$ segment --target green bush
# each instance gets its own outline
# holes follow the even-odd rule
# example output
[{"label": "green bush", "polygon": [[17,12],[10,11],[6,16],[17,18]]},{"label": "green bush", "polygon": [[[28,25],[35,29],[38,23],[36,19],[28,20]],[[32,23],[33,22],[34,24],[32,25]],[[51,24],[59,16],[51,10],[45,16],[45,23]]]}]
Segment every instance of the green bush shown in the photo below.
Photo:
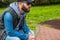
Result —
[{"label": "green bush", "polygon": [[60,0],[50,0],[50,2],[54,4],[59,3],[60,3]]},{"label": "green bush", "polygon": [[51,4],[55,4],[60,3],[60,0],[35,0],[34,3],[36,5],[41,5],[44,4],[42,5]]},{"label": "green bush", "polygon": [[34,4],[35,2],[35,6],[36,5],[48,4],[49,4],[49,1],[47,0],[35,0]]},{"label": "green bush", "polygon": [[[42,5],[51,4],[55,4],[60,3],[60,0],[36,0],[32,3],[35,5]],[[2,2],[5,4],[10,4],[12,2],[18,1],[16,0],[3,0]],[[1,4],[1,3],[0,2],[0,4]]]}]

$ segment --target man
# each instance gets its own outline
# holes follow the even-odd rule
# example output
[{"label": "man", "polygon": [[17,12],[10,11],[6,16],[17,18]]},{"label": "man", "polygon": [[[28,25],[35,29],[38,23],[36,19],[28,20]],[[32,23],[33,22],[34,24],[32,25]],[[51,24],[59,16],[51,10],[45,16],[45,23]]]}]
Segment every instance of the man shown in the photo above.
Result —
[{"label": "man", "polygon": [[[22,26],[23,27],[19,26],[20,27],[19,31],[18,31],[12,28],[14,27],[13,24],[14,24],[13,21],[13,17],[10,12],[5,12],[4,19],[4,23],[7,35],[6,40],[34,40],[34,33],[30,30],[26,24],[25,16],[24,19],[23,21],[25,21],[21,24]],[[10,7],[17,13],[18,17],[18,19],[22,16],[20,15],[26,16],[26,12],[29,12],[30,10],[31,4],[33,0],[18,0],[18,2],[15,2],[11,4],[10,4],[9,8]],[[14,14],[14,13],[13,12],[13,14]]]}]

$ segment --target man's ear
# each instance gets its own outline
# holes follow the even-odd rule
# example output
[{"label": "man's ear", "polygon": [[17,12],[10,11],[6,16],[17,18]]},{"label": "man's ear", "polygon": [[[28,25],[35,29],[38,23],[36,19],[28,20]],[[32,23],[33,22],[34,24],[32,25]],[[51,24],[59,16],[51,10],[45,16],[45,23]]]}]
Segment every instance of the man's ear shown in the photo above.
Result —
[{"label": "man's ear", "polygon": [[20,2],[18,3],[20,8],[21,7],[23,6],[23,2]]},{"label": "man's ear", "polygon": [[19,2],[19,5],[22,5],[22,2]]}]

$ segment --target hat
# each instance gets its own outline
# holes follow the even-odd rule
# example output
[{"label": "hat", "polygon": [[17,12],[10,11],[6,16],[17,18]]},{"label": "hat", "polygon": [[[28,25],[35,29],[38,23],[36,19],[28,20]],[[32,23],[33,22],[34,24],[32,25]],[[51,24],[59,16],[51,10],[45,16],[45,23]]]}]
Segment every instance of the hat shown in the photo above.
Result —
[{"label": "hat", "polygon": [[26,1],[27,3],[31,3],[35,0],[18,0],[18,2],[22,2]]}]

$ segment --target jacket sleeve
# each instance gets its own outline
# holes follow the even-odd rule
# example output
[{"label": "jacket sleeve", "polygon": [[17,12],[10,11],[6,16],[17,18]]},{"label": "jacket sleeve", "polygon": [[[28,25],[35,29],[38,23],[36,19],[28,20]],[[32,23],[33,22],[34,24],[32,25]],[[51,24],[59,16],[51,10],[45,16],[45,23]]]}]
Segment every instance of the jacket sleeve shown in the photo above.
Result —
[{"label": "jacket sleeve", "polygon": [[27,35],[30,31],[30,30],[27,25],[26,23],[26,19],[24,18],[23,28],[26,34],[27,32]]},{"label": "jacket sleeve", "polygon": [[28,34],[22,33],[17,31],[13,29],[13,19],[12,15],[8,12],[4,15],[4,23],[7,35],[14,36],[18,37],[22,39],[28,39]]}]

